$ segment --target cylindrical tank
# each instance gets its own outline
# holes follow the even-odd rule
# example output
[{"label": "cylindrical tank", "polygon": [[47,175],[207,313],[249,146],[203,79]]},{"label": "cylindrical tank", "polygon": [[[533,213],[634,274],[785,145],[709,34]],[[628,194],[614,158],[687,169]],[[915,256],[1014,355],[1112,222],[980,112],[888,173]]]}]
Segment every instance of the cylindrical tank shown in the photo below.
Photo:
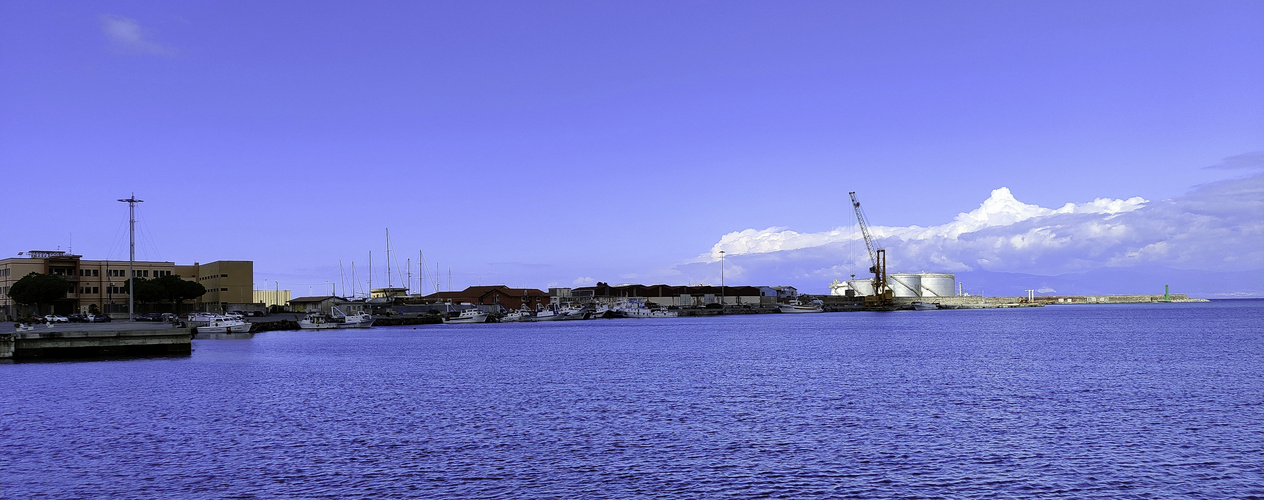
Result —
[{"label": "cylindrical tank", "polygon": [[887,275],[887,287],[892,290],[895,297],[908,297],[915,298],[921,296],[921,275],[912,273],[893,273]]},{"label": "cylindrical tank", "polygon": [[874,289],[872,280],[853,279],[847,282],[851,289],[855,291],[856,296],[874,296]]},{"label": "cylindrical tank", "polygon": [[848,284],[835,279],[829,286],[830,288],[830,296],[846,296],[848,291],[851,291]]},{"label": "cylindrical tank", "polygon": [[946,297],[955,296],[955,274],[931,273],[920,273],[921,295],[923,298]]}]

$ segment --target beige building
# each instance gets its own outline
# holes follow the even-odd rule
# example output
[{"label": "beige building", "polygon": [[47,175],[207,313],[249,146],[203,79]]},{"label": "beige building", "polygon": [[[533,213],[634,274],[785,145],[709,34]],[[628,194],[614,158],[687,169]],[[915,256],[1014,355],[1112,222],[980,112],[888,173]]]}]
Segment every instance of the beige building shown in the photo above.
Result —
[{"label": "beige building", "polygon": [[291,300],[291,290],[279,289],[260,289],[254,291],[254,302],[269,308],[275,306],[285,307],[289,305]]},{"label": "beige building", "polygon": [[[128,261],[102,260],[85,260],[80,256],[61,251],[32,251],[20,253],[18,258],[0,259],[0,313],[7,316],[15,313],[15,305],[9,295],[12,284],[32,272],[60,276],[71,284],[65,297],[52,303],[51,309],[59,314],[85,313],[93,309],[102,312],[127,315],[128,295],[125,290],[129,265]],[[253,303],[253,261],[217,261],[206,264],[180,265],[170,262],[136,261],[131,265],[136,278],[151,279],[171,275],[203,284],[208,292],[193,302],[195,309],[203,311],[217,311],[225,309],[229,303]],[[47,313],[49,309],[46,305],[41,313]]]}]

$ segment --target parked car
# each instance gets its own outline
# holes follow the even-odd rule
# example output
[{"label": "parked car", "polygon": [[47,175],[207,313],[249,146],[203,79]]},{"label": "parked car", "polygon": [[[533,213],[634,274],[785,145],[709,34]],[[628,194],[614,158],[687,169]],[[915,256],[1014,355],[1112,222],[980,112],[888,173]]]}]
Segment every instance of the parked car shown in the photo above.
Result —
[{"label": "parked car", "polygon": [[104,322],[109,322],[113,319],[108,315],[102,314],[97,315],[88,315],[89,322],[97,323]]},{"label": "parked car", "polygon": [[68,318],[64,316],[50,314],[45,316],[44,315],[44,320],[49,323],[58,322],[69,322]]},{"label": "parked car", "polygon": [[151,321],[153,322],[164,321],[164,313],[149,313],[147,314],[139,314],[134,317],[134,321]]},{"label": "parked car", "polygon": [[88,322],[87,316],[82,314],[71,314],[67,315],[67,319],[71,322],[75,322],[80,323]]}]

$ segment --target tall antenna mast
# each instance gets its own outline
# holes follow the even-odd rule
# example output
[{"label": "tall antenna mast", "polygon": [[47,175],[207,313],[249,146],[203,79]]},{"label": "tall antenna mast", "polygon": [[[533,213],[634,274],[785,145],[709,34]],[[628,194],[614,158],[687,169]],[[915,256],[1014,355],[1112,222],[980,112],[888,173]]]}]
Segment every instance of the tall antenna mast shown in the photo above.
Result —
[{"label": "tall antenna mast", "polygon": [[129,269],[128,284],[129,312],[128,321],[134,321],[134,299],[135,293],[133,279],[134,281],[134,263],[135,243],[134,239],[135,233],[135,205],[144,201],[136,198],[133,193],[129,199],[118,199],[119,202],[125,202],[129,204]]}]

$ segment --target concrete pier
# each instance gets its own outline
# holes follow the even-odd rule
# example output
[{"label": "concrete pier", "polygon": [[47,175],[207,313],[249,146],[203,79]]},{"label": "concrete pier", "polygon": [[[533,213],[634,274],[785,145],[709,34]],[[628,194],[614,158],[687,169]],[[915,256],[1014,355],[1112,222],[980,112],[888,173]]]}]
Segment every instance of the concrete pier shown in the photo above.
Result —
[{"label": "concrete pier", "polygon": [[33,325],[31,330],[16,329],[10,324],[0,335],[0,360],[20,361],[108,357],[185,356],[192,355],[192,335],[188,329],[174,328],[166,324],[115,323],[111,324],[58,324],[51,326],[44,324]]}]

